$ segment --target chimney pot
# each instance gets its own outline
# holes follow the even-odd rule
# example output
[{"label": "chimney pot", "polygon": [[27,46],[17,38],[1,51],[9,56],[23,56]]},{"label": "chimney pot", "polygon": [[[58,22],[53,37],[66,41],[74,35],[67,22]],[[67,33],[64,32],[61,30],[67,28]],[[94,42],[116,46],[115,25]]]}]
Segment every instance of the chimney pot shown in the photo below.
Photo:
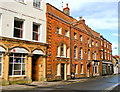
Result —
[{"label": "chimney pot", "polygon": [[68,2],[66,5],[66,8],[63,9],[63,12],[68,15],[70,14],[70,8],[68,6]]},{"label": "chimney pot", "polygon": [[79,19],[82,20],[82,16],[80,16]]}]

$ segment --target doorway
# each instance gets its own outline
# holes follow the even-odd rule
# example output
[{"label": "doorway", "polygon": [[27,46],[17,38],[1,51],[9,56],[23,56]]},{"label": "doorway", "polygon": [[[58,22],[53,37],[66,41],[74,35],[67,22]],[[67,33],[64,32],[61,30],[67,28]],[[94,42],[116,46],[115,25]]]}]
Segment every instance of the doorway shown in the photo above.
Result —
[{"label": "doorway", "polygon": [[34,81],[38,81],[39,77],[39,62],[38,58],[39,60],[39,55],[34,55],[32,58],[32,80]]},{"label": "doorway", "polygon": [[87,77],[90,77],[90,65],[87,65]]},{"label": "doorway", "polygon": [[65,76],[64,78],[65,74],[64,76],[65,71],[64,73],[65,70],[64,68],[65,66],[65,64],[61,64],[61,79],[64,80]]}]

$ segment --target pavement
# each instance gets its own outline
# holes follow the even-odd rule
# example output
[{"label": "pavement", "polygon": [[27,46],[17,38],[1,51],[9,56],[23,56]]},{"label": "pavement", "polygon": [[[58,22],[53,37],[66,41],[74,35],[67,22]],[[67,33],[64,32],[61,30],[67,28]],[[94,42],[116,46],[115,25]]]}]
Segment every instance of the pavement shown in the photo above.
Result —
[{"label": "pavement", "polygon": [[46,87],[50,87],[59,85],[68,84],[79,82],[87,81],[89,79],[73,79],[73,80],[59,81],[51,82],[47,82],[35,81],[31,83],[27,84],[18,84],[3,86],[1,87],[3,91],[4,90],[20,90],[23,89],[21,90],[29,89],[38,88],[42,87],[40,88]]},{"label": "pavement", "polygon": [[[3,90],[26,90],[30,89],[39,88],[49,87],[61,85],[76,83],[88,81],[98,79],[96,78],[100,78],[109,77],[109,76],[102,76],[100,77],[90,78],[76,79],[66,80],[62,81],[48,82],[44,82],[38,81],[40,82],[36,81],[32,82],[33,83],[25,84],[18,84],[3,86],[0,88]],[[113,75],[109,75],[111,76]]]}]

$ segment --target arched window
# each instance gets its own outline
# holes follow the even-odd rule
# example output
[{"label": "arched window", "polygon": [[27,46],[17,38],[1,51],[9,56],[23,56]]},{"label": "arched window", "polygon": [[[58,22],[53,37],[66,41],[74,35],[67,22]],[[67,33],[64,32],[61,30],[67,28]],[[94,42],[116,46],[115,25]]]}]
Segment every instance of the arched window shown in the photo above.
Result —
[{"label": "arched window", "polygon": [[74,58],[77,58],[77,46],[75,46],[74,49]]},{"label": "arched window", "polygon": [[61,47],[61,56],[64,56],[64,44],[62,44]]},{"label": "arched window", "polygon": [[83,51],[81,46],[80,50],[80,54],[79,52],[80,56],[80,60],[81,59],[83,58]]},{"label": "arched window", "polygon": [[61,56],[67,57],[66,56],[67,53],[65,52],[67,51],[66,48],[66,44],[61,44],[60,52],[61,50],[60,55]]},{"label": "arched window", "polygon": [[90,49],[88,49],[88,60],[90,60]]},{"label": "arched window", "polygon": [[97,60],[97,54],[95,50],[94,55],[94,60]]},{"label": "arched window", "polygon": [[109,55],[109,50],[108,53],[108,60],[110,60]]},{"label": "arched window", "polygon": [[70,55],[70,48],[67,48],[67,56],[69,59]]},{"label": "arched window", "polygon": [[106,49],[104,53],[105,53],[105,60],[106,58]]},{"label": "arched window", "polygon": [[92,54],[93,60],[97,60],[97,54],[95,50]]}]

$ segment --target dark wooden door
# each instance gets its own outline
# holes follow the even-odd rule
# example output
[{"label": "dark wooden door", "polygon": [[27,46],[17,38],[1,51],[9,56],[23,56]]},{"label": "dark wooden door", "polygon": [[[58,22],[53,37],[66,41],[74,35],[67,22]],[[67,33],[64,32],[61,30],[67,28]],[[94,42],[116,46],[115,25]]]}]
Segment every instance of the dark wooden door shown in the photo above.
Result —
[{"label": "dark wooden door", "polygon": [[64,64],[61,64],[61,77],[64,81]]},{"label": "dark wooden door", "polygon": [[38,81],[39,71],[39,63],[38,59],[39,57],[37,56],[33,56],[32,59],[32,80],[34,81]]}]

